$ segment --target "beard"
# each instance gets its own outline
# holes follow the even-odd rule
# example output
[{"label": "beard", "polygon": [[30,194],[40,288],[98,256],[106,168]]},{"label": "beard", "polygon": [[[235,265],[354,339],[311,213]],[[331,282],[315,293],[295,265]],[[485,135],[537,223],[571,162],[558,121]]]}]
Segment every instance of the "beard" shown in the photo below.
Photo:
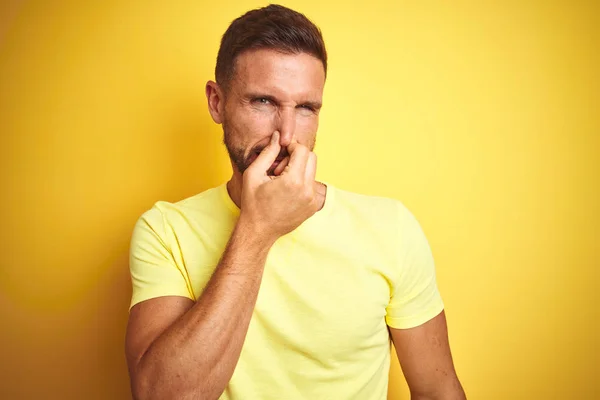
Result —
[{"label": "beard", "polygon": [[[261,153],[267,145],[261,145],[253,147],[249,152],[246,148],[234,145],[232,141],[232,132],[228,129],[228,124],[225,119],[222,124],[224,134],[223,138],[223,142],[227,150],[230,159],[232,163],[239,172],[240,174],[244,174],[246,170],[252,163],[257,155]],[[278,159],[281,159],[288,156],[287,147],[283,147],[280,152]],[[313,151],[316,143],[316,138],[313,139],[308,146],[311,152]],[[274,171],[270,169],[267,173],[267,175],[274,175]]]},{"label": "beard", "polygon": [[246,149],[242,147],[235,146],[231,140],[231,133],[228,129],[227,123],[223,120],[223,132],[224,130],[223,142],[227,150],[230,159],[241,175],[249,167],[251,163],[250,159],[252,152],[249,152],[247,157],[246,154]]}]

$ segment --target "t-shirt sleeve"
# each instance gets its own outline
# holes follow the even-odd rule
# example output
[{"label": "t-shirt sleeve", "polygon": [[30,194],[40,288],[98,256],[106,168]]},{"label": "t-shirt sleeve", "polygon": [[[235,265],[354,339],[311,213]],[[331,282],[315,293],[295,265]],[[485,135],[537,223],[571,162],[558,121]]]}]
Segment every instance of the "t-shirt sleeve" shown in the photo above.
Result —
[{"label": "t-shirt sleeve", "polygon": [[149,299],[164,296],[180,296],[187,297],[193,300],[189,287],[189,280],[185,271],[180,269],[174,259],[165,239],[165,225],[162,212],[155,206],[140,217],[135,226],[132,236],[129,261],[132,284],[132,297],[130,305],[130,309],[136,304]]},{"label": "t-shirt sleeve", "polygon": [[392,294],[386,312],[386,322],[391,328],[404,329],[418,326],[437,316],[445,308],[437,286],[434,261],[429,244],[423,231],[417,220],[403,205],[399,203],[398,248],[397,274],[393,285]]}]

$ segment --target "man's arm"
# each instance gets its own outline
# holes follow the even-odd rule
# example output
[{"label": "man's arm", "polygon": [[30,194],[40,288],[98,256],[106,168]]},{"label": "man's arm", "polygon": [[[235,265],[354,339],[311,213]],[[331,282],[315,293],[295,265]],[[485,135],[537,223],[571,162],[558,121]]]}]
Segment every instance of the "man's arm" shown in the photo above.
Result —
[{"label": "man's arm", "polygon": [[289,164],[278,178],[267,176],[266,172],[280,152],[279,135],[276,131],[270,143],[243,175],[242,204],[240,216],[220,261],[202,294],[196,303],[186,298],[174,296],[153,298],[135,305],[131,310],[127,332],[126,351],[133,395],[136,400],[161,399],[216,399],[222,394],[235,369],[248,328],[257,297],[264,267],[270,249],[278,237],[290,232],[318,210],[319,202],[315,188],[316,156],[304,146],[294,143],[289,146],[290,158]]},{"label": "man's arm", "polygon": [[134,399],[214,399],[220,396],[232,375],[238,360],[256,300],[267,255],[272,243],[258,238],[244,224],[237,224],[221,260],[202,295],[196,303],[184,297],[161,297],[141,302],[132,308],[128,325],[126,346]]},{"label": "man's arm", "polygon": [[419,326],[408,329],[395,329],[390,327],[391,336],[400,362],[403,373],[407,381],[410,391],[412,400],[465,400],[466,396],[456,374],[453,363],[448,338],[447,325],[444,310],[438,316]]}]

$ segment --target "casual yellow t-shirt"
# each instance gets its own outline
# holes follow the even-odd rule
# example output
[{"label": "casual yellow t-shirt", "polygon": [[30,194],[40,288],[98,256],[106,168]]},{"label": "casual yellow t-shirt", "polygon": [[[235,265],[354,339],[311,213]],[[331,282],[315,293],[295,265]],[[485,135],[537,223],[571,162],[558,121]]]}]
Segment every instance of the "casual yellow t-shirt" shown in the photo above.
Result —
[{"label": "casual yellow t-shirt", "polygon": [[[411,328],[425,322],[442,312],[443,304],[436,285],[434,264],[428,243],[418,223],[408,210],[397,200],[356,194],[328,185],[324,207],[295,230],[277,240],[268,255],[256,304],[239,360],[229,384],[221,398],[225,400],[269,399],[304,400],[386,400],[390,358],[390,339],[387,325],[394,328]],[[131,306],[148,299],[168,295],[184,296],[194,300],[198,299],[217,265],[240,212],[223,185],[174,204],[160,201],[141,217],[135,227],[131,244],[130,265],[133,287]]]}]

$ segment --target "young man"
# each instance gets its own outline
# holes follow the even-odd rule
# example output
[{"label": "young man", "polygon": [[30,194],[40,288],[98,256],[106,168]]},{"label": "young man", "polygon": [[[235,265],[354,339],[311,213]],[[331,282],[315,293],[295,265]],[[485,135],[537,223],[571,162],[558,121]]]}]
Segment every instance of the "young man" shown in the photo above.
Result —
[{"label": "young man", "polygon": [[234,174],[228,183],[177,203],[159,202],[139,219],[134,231],[131,249],[132,298],[126,348],[133,394],[135,399],[274,399],[381,400],[387,397],[390,345],[393,340],[414,399],[465,399],[454,369],[448,342],[443,304],[436,285],[434,265],[428,244],[415,218],[396,200],[358,195],[315,181],[316,157],[313,153],[328,59],[320,30],[301,14],[281,6],[273,5],[249,12],[234,21],[223,36],[216,64],[216,81],[206,83],[209,112],[216,123],[221,123]]}]

